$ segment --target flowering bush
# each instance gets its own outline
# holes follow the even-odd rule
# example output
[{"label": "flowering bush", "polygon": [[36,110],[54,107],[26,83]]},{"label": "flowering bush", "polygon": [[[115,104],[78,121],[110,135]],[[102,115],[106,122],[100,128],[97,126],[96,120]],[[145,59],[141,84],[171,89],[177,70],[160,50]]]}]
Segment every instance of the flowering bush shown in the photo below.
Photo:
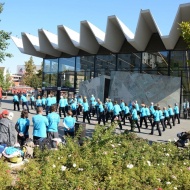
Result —
[{"label": "flowering bush", "polygon": [[144,189],[149,190],[160,189],[181,189],[186,190],[190,189],[190,162],[189,158],[190,154],[187,149],[178,149],[172,142],[166,143],[154,143],[150,146],[148,141],[137,137],[134,133],[126,132],[122,134],[114,134],[115,127],[113,126],[106,127],[100,126],[96,126],[92,138],[88,138],[84,139],[82,147],[77,144],[77,137],[74,139],[67,138],[66,146],[60,147],[57,151],[44,150],[46,151],[35,150],[35,158],[31,160],[23,169],[17,173],[20,180],[11,188],[20,190],[29,189],[47,190],[54,189],[74,189],[78,190],[105,189]]}]

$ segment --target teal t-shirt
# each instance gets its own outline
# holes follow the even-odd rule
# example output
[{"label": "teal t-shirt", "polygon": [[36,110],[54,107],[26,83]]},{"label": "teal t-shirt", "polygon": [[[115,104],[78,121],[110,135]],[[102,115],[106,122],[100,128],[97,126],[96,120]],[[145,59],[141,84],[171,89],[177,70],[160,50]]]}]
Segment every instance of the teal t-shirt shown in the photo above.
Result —
[{"label": "teal t-shirt", "polygon": [[58,126],[60,121],[60,117],[57,113],[53,112],[51,113],[49,113],[47,117],[48,119],[49,124],[47,128],[47,131],[54,132],[58,132]]},{"label": "teal t-shirt", "polygon": [[46,128],[49,124],[47,117],[40,115],[42,114],[38,114],[32,117],[33,127],[33,136],[45,138],[47,137],[47,130]]},{"label": "teal t-shirt", "polygon": [[27,118],[19,118],[17,121],[16,125],[18,125],[19,133],[21,133],[27,135],[28,135],[28,131],[26,131],[28,125],[29,127],[30,125],[30,120]]}]

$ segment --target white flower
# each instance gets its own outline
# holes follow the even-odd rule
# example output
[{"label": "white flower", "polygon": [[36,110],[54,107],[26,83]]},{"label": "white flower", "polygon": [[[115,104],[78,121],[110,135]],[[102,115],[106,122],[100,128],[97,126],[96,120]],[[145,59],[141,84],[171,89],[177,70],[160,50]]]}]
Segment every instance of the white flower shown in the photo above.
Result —
[{"label": "white flower", "polygon": [[176,180],[178,178],[174,175],[171,176],[171,177]]},{"label": "white flower", "polygon": [[134,167],[133,164],[129,164],[128,163],[127,168],[132,169]]},{"label": "white flower", "polygon": [[83,171],[83,168],[78,168],[78,171]]},{"label": "white flower", "polygon": [[65,171],[67,167],[63,165],[62,167],[61,165],[61,171]]},{"label": "white flower", "polygon": [[150,167],[151,166],[151,162],[149,161],[147,161],[147,163]]},{"label": "white flower", "polygon": [[102,153],[105,155],[107,155],[107,152],[105,151]]},{"label": "white flower", "polygon": [[186,165],[185,161],[184,164],[185,165]]},{"label": "white flower", "polygon": [[159,166],[161,164],[156,164]]},{"label": "white flower", "polygon": [[76,164],[74,162],[73,167],[76,167]]},{"label": "white flower", "polygon": [[70,157],[71,157],[71,153],[70,155],[67,156]]},{"label": "white flower", "polygon": [[118,145],[119,146],[121,146],[120,142]]},{"label": "white flower", "polygon": [[109,176],[110,181],[111,180],[111,176]]},{"label": "white flower", "polygon": [[171,142],[171,139],[168,139],[168,142]]},{"label": "white flower", "polygon": [[110,145],[114,148],[116,146],[113,144]]},{"label": "white flower", "polygon": [[170,182],[166,182],[167,185],[170,185],[172,183]]},{"label": "white flower", "polygon": [[54,168],[57,166],[54,164],[51,166]]},{"label": "white flower", "polygon": [[174,187],[175,190],[177,190],[177,187]]},{"label": "white flower", "polygon": [[156,179],[160,182],[162,180],[159,178]]},{"label": "white flower", "polygon": [[169,156],[169,153],[164,154],[167,156]]},{"label": "white flower", "polygon": [[163,162],[162,165],[165,165]]},{"label": "white flower", "polygon": [[60,160],[60,157],[58,157],[58,160]]},{"label": "white flower", "polygon": [[177,141],[174,137],[174,142],[178,142]]}]

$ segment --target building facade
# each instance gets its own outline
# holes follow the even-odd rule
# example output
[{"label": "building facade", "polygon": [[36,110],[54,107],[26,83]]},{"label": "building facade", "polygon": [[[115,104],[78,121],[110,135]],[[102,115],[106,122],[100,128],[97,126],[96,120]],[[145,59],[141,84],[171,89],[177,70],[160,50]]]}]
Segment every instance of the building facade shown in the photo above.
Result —
[{"label": "building facade", "polygon": [[176,14],[176,16],[169,34],[167,36],[162,35],[154,19],[149,10],[141,10],[135,34],[130,31],[126,25],[115,16],[108,17],[107,25],[105,33],[89,22],[87,21],[82,21],[80,27],[80,34],[64,26],[58,26],[58,30],[57,35],[43,29],[38,29],[38,37],[32,35],[27,33],[23,33],[21,38],[12,37],[13,40],[22,53],[31,55],[43,58],[43,90],[54,90],[58,92],[66,90],[77,92],[80,82],[103,75],[110,76],[111,71],[121,71],[160,75],[165,75],[173,77],[181,77],[181,102],[185,98],[190,98],[190,68],[187,62],[190,57],[190,52],[186,44],[180,36],[179,23],[183,21],[190,21],[190,3],[180,5]]}]

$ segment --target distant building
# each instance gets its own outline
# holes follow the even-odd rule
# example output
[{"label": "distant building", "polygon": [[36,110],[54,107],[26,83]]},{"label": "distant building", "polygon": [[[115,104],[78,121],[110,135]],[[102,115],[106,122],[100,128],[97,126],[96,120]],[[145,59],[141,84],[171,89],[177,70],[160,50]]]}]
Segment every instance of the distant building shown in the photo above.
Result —
[{"label": "distant building", "polygon": [[[25,74],[26,68],[25,70],[25,65],[17,65],[17,73],[18,75],[22,75]],[[41,65],[35,65],[36,67],[36,71],[34,72],[39,73],[37,72],[41,69]]]}]

